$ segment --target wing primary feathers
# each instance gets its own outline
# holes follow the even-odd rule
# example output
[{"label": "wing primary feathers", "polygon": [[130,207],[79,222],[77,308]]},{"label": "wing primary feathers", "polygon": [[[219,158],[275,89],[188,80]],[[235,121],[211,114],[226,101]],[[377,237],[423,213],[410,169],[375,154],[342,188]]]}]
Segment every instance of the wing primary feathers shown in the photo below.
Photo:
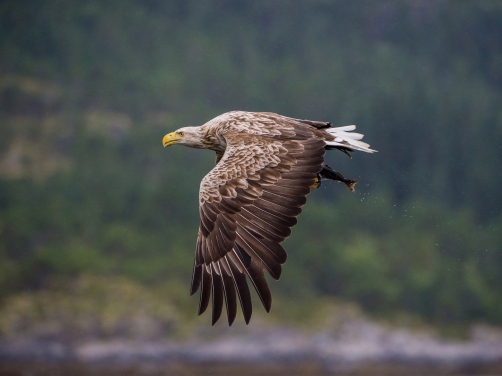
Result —
[{"label": "wing primary feathers", "polygon": [[198,290],[201,283],[202,275],[202,267],[201,265],[197,265],[196,260],[194,260],[194,264],[191,284],[190,295],[192,295]]},{"label": "wing primary feathers", "polygon": [[[271,294],[262,270],[259,264],[254,261],[252,261],[250,265],[246,268],[246,272],[250,279],[264,307],[269,312],[271,305]],[[236,248],[241,248],[237,243],[236,244]]]},{"label": "wing primary feathers", "polygon": [[248,270],[247,268],[250,279],[254,286],[263,305],[267,312],[269,312],[271,308],[272,300],[271,294],[266,280],[262,270],[259,265],[253,262]]},{"label": "wing primary feathers", "polygon": [[246,230],[254,236],[255,238],[260,239],[265,239],[263,238],[265,237],[260,234],[247,227],[246,226]]},{"label": "wing primary feathers", "polygon": [[236,253],[245,269],[246,269],[250,266],[251,260],[251,258],[248,253],[246,253],[242,247],[241,247],[236,243],[235,242],[235,247],[238,251],[238,254],[236,251]]},{"label": "wing primary feathers", "polygon": [[245,228],[241,228],[238,234],[239,239],[236,242],[236,246],[240,251],[253,256],[262,262],[262,263],[265,268],[274,279],[278,280],[282,271],[281,264],[276,260],[274,256],[263,243],[263,241],[261,241],[252,236]]},{"label": "wing primary feathers", "polygon": [[241,307],[246,324],[250,324],[249,323],[252,313],[252,305],[251,296],[244,272],[240,272],[237,266],[239,262],[244,271],[245,269],[236,253],[238,251],[234,250],[228,254],[225,258],[225,260],[230,269],[236,290],[238,294]]},{"label": "wing primary feathers", "polygon": [[211,294],[212,286],[212,279],[210,274],[207,269],[207,265],[202,265],[202,278],[200,298],[199,305],[198,315],[201,315],[207,309]]},{"label": "wing primary feathers", "polygon": [[283,248],[276,242],[265,239],[259,239],[253,236],[254,235],[241,225],[238,235],[239,238],[236,244],[243,248],[246,253],[255,257],[262,261],[267,270],[272,277],[277,280],[279,279],[282,271],[281,264],[285,262],[287,255]]},{"label": "wing primary feathers", "polygon": [[223,287],[224,295],[226,303],[227,317],[229,326],[231,326],[235,319],[237,310],[236,294],[236,290],[234,284],[231,272],[229,267],[225,268],[226,259],[224,258],[217,264],[220,269],[220,274],[222,278],[223,282]]},{"label": "wing primary feathers", "polygon": [[212,289],[212,326],[216,323],[220,317],[222,312],[223,302],[223,284],[222,277],[216,269],[213,262],[211,265]]}]

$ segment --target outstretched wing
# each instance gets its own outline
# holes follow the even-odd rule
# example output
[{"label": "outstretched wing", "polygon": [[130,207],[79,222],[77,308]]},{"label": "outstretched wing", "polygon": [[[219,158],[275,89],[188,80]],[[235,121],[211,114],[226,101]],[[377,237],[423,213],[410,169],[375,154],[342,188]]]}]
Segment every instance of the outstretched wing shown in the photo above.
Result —
[{"label": "outstretched wing", "polygon": [[297,123],[291,126],[284,127],[284,132],[275,132],[264,135],[235,132],[225,133],[227,148],[219,163],[202,180],[200,190],[200,222],[191,288],[191,295],[201,288],[199,307],[199,315],[206,311],[212,294],[212,324],[219,320],[225,299],[229,326],[234,322],[237,310],[238,298],[247,324],[250,319],[253,310],[246,277],[252,282],[266,310],[270,310],[272,298],[264,274],[265,269],[275,280],[280,278],[282,265],[286,260],[287,254],[280,244],[289,236],[313,183],[317,173],[321,170],[325,151],[325,142],[314,134],[319,131],[310,126]]}]

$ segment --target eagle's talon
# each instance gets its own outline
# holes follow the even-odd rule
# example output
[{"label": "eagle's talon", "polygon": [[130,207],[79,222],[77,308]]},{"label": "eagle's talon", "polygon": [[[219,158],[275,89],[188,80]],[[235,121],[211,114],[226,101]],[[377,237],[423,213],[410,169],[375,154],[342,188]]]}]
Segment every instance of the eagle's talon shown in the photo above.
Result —
[{"label": "eagle's talon", "polygon": [[316,189],[320,187],[321,185],[321,180],[320,176],[319,176],[315,178],[314,183],[311,187],[312,189]]}]

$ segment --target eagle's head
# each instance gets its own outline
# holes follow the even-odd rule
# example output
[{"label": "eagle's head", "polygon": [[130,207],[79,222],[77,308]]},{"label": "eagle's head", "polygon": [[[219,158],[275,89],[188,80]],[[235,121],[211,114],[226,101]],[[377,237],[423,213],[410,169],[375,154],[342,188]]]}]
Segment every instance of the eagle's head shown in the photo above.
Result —
[{"label": "eagle's head", "polygon": [[199,127],[185,127],[177,130],[164,136],[162,141],[164,148],[175,144],[179,144],[195,148],[205,148],[201,141],[201,137],[199,133]]}]

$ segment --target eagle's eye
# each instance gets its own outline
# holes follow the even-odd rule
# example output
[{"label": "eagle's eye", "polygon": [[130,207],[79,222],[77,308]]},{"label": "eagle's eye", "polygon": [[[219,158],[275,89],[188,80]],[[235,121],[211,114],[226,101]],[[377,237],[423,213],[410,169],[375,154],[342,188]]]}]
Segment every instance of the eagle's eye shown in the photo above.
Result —
[{"label": "eagle's eye", "polygon": [[179,136],[183,136],[182,137],[184,136],[184,132],[180,131],[179,133],[178,131]]}]

